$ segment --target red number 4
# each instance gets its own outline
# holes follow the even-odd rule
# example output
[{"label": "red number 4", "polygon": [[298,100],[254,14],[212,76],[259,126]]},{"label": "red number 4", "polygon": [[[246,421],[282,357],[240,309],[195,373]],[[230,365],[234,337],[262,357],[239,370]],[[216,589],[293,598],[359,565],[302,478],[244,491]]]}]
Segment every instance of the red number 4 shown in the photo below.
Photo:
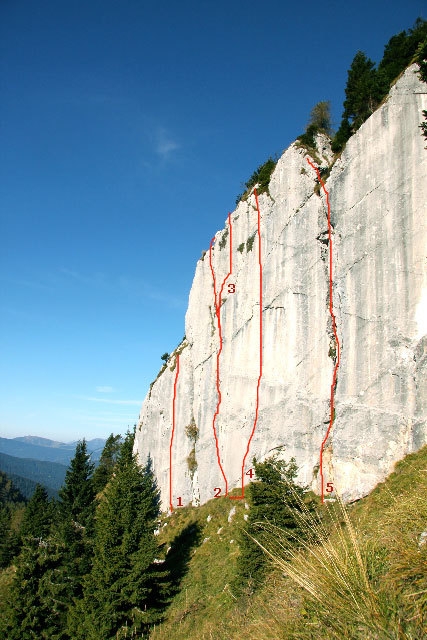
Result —
[{"label": "red number 4", "polygon": [[246,473],[245,475],[249,476],[252,479],[254,475],[254,473],[253,469],[249,469]]}]

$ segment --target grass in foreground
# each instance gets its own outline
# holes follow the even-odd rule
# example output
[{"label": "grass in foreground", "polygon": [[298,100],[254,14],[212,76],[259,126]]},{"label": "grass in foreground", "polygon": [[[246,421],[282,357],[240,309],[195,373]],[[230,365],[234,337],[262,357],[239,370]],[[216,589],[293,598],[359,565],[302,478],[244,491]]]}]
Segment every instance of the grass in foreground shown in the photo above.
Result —
[{"label": "grass in foreground", "polygon": [[[300,549],[290,545],[277,529],[270,527],[265,550],[271,561],[271,572],[264,586],[250,599],[236,599],[229,586],[234,574],[238,549],[235,542],[237,527],[244,526],[245,505],[236,501],[214,500],[196,509],[180,510],[169,519],[168,540],[190,522],[199,523],[201,540],[188,562],[188,572],[183,577],[180,590],[166,613],[166,620],[151,634],[154,639],[196,638],[269,640],[273,638],[383,640],[427,640],[427,446],[397,464],[393,473],[368,496],[353,505],[345,506],[339,502],[318,508],[316,516],[302,515],[307,532],[307,541],[299,541]],[[236,513],[230,524],[227,519],[228,514],[235,505]]]}]

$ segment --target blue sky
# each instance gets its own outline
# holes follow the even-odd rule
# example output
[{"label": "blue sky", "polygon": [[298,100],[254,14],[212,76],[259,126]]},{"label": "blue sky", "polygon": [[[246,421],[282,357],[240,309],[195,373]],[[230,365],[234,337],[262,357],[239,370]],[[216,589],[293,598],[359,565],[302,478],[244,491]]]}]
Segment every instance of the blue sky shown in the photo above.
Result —
[{"label": "blue sky", "polygon": [[143,398],[161,366],[160,355],[172,351],[184,335],[184,317],[197,259],[233,209],[242,184],[269,155],[282,152],[304,129],[312,106],[320,100],[331,100],[335,123],[339,125],[347,70],[358,48],[378,62],[388,37],[411,26],[418,15],[427,18],[427,0],[359,0],[353,3],[331,0],[298,2],[237,0],[167,0],[156,3],[139,0],[2,0],[0,7],[0,208],[0,436],[11,437],[30,434],[68,441],[123,432],[136,421]]}]

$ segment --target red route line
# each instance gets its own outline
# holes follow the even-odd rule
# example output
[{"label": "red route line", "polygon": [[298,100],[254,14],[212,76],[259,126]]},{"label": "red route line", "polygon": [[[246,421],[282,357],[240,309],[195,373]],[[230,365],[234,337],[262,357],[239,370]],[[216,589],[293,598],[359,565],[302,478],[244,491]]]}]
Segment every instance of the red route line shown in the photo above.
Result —
[{"label": "red route line", "polygon": [[258,256],[259,268],[259,298],[260,320],[259,366],[259,374],[257,384],[255,417],[251,434],[247,446],[245,455],[242,464],[242,496],[230,496],[230,498],[237,499],[244,499],[244,471],[247,457],[249,453],[250,447],[256,428],[259,412],[259,392],[262,375],[263,357],[263,341],[262,337],[263,333],[262,306],[262,291],[263,289],[261,251],[261,241],[260,224],[261,218],[257,190],[254,189],[257,211]]},{"label": "red route line", "polygon": [[328,220],[329,256],[329,310],[332,321],[332,327],[337,347],[337,357],[334,369],[330,391],[330,418],[329,425],[321,445],[320,454],[319,467],[321,479],[321,500],[324,504],[324,487],[323,464],[323,453],[326,442],[328,440],[333,423],[335,410],[334,405],[335,390],[337,374],[340,361],[340,345],[337,332],[336,323],[336,319],[333,310],[333,262],[332,239],[331,212],[330,208],[329,195],[324,183],[321,178],[319,170],[308,157],[307,161],[316,172],[319,181],[325,193],[328,212],[327,216]]},{"label": "red route line", "polygon": [[220,456],[218,439],[215,425],[217,416],[218,416],[222,398],[220,388],[219,365],[221,352],[223,347],[220,311],[223,289],[227,280],[232,273],[232,234],[231,213],[228,216],[228,221],[230,232],[230,239],[229,272],[222,283],[218,298],[217,297],[215,273],[212,264],[212,248],[215,238],[212,238],[209,251],[209,261],[213,279],[214,295],[215,309],[217,320],[219,336],[220,346],[217,356],[217,376],[216,384],[218,397],[216,409],[213,419],[212,427],[215,439],[217,459],[225,484],[225,495],[228,495],[228,482],[221,463]]},{"label": "red route line", "polygon": [[174,391],[172,407],[172,430],[170,442],[170,487],[169,485],[170,493],[170,508],[171,512],[174,510],[172,502],[173,502],[172,497],[172,451],[173,441],[175,429],[175,413],[176,395],[176,391],[179,372],[179,353],[176,356],[176,371],[174,385]]}]

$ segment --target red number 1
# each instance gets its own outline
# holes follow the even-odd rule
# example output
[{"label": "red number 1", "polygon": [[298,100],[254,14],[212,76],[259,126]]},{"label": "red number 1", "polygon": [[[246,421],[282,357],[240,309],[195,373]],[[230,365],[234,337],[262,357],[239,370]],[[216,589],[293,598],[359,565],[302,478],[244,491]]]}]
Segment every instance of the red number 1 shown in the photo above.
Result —
[{"label": "red number 1", "polygon": [[182,501],[182,497],[178,497],[178,504],[177,506],[181,507],[183,506]]}]

